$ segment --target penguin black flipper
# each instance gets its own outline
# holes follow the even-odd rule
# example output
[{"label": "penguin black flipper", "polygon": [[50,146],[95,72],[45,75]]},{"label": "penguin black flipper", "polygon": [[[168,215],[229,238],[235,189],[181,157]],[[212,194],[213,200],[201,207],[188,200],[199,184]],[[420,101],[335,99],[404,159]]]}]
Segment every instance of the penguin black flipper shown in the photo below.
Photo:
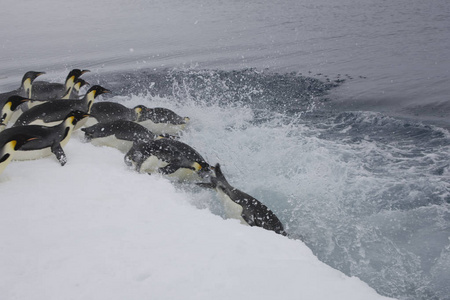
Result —
[{"label": "penguin black flipper", "polygon": [[55,155],[59,162],[60,162],[61,166],[64,166],[67,162],[67,158],[63,149],[60,143],[54,143],[51,148],[51,152]]}]

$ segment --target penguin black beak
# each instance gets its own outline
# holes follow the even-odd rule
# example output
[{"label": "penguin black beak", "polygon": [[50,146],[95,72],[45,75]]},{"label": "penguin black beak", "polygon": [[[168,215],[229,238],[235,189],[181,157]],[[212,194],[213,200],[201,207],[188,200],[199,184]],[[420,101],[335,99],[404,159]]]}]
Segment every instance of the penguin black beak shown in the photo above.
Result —
[{"label": "penguin black beak", "polygon": [[84,74],[91,71],[89,70],[83,70],[82,69],[81,74]]},{"label": "penguin black beak", "polygon": [[46,74],[46,72],[38,72],[36,77],[39,76]]}]

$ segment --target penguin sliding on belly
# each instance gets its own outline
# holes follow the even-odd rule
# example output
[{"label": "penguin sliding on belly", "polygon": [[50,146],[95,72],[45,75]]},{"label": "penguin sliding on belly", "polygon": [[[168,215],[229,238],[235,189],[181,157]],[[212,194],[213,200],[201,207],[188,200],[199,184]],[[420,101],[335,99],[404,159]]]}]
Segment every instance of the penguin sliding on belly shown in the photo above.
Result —
[{"label": "penguin sliding on belly", "polygon": [[133,165],[138,172],[151,174],[159,172],[170,178],[174,178],[180,181],[197,181],[210,175],[210,166],[198,152],[188,145],[182,142],[171,139],[159,139],[149,142],[143,142],[134,144],[124,157],[125,163],[129,166]]},{"label": "penguin sliding on belly", "polygon": [[211,176],[211,183],[198,183],[200,186],[213,188],[217,191],[220,198],[222,199],[227,217],[237,219],[241,221],[241,223],[253,226],[261,227],[267,230],[270,230],[285,236],[287,235],[282,224],[276,215],[272,211],[259,201],[253,197],[235,188],[229,184],[222,172],[219,163],[212,169],[214,169],[215,176]]},{"label": "penguin sliding on belly", "polygon": [[125,120],[137,122],[156,134],[163,134],[176,135],[185,128],[189,118],[180,116],[168,109],[164,108],[148,108],[143,105],[138,105],[133,108],[129,108],[119,103],[113,102],[99,102],[94,104],[90,113],[91,116],[87,123],[88,127],[97,123],[102,123],[117,120]]},{"label": "penguin sliding on belly", "polygon": [[25,135],[32,135],[34,138],[21,146],[15,153],[13,159],[16,160],[29,160],[36,159],[48,156],[53,153],[61,164],[64,165],[67,161],[63,148],[69,140],[76,124],[80,121],[88,117],[88,115],[81,111],[73,111],[68,114],[60,124],[51,127],[45,126],[35,125],[19,126],[6,129],[0,133],[0,139],[9,140],[13,137],[20,134]]},{"label": "penguin sliding on belly", "polygon": [[189,117],[182,117],[177,114],[171,110],[165,108],[158,107],[154,108],[148,108],[143,110],[137,122],[152,131],[158,134],[164,134],[175,135],[184,130],[187,125],[189,121]]},{"label": "penguin sliding on belly", "polygon": [[85,133],[85,140],[90,142],[96,146],[107,146],[115,148],[124,153],[128,152],[134,143],[149,141],[153,141],[156,137],[154,133],[150,131],[146,128],[134,122],[125,120],[114,120],[116,121],[102,123],[98,123],[92,126],[80,129]]},{"label": "penguin sliding on belly", "polygon": [[4,135],[0,134],[0,175],[6,167],[12,160],[16,151],[22,146],[28,142],[36,138],[35,136],[28,133],[23,134],[20,133],[16,134],[10,134]]},{"label": "penguin sliding on belly", "polygon": [[43,81],[38,81],[34,82],[32,91],[31,96],[32,99],[40,99],[44,100],[51,99],[60,99],[64,97],[68,93],[70,94],[76,82],[80,76],[89,71],[89,70],[72,69],[67,76],[64,84],[60,83],[56,83]]},{"label": "penguin sliding on belly", "polygon": [[87,127],[98,123],[104,123],[117,120],[124,120],[137,122],[141,113],[146,107],[142,105],[135,106],[134,108],[129,108],[119,103],[107,101],[101,101],[93,104],[90,114],[90,117],[87,123]]},{"label": "penguin sliding on belly", "polygon": [[[14,126],[32,125],[36,124],[37,125],[52,126],[60,123],[63,118],[70,112],[75,110],[86,111],[88,114],[96,97],[110,91],[100,86],[96,85],[89,89],[83,99],[79,100],[52,100],[34,107],[33,107],[22,114],[15,123]],[[87,118],[77,123],[75,130],[84,125],[87,120]]]}]

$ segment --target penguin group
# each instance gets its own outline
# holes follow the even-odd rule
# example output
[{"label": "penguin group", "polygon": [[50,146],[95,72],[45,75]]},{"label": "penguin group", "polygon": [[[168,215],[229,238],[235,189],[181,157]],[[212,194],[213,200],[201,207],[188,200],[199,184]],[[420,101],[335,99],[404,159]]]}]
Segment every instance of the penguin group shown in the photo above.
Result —
[{"label": "penguin group", "polygon": [[124,163],[140,173],[152,174],[158,173],[178,181],[191,183],[204,188],[215,190],[222,201],[227,218],[237,219],[245,225],[261,227],[283,235],[287,235],[281,222],[269,208],[253,197],[230,185],[222,171],[220,164],[211,165],[192,147],[179,140],[179,134],[186,129],[190,119],[179,115],[169,109],[160,107],[151,108],[141,105],[130,108],[116,102],[107,101],[95,102],[97,96],[111,92],[98,84],[90,87],[83,96],[79,95],[81,88],[90,84],[79,78],[90,70],[73,69],[69,72],[64,83],[58,83],[34,80],[45,73],[32,71],[25,73],[19,88],[10,92],[0,93],[0,175],[12,160],[29,160],[54,155],[62,166],[66,164],[67,158],[63,150],[74,131],[80,129],[84,134],[84,140],[98,146],[106,146],[115,148],[124,153]]}]

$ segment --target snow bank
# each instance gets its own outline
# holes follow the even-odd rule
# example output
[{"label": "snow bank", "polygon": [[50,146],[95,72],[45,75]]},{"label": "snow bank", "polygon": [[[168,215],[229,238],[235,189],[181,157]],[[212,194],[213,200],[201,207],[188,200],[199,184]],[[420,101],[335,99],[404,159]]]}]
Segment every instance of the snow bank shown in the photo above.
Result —
[{"label": "snow bank", "polygon": [[191,206],[186,195],[176,190],[170,182],[161,177],[138,174],[128,169],[123,162],[123,155],[115,149],[99,148],[81,142],[77,132],[65,149],[68,159],[67,165],[62,168],[54,157],[34,161],[12,162],[0,176],[0,299],[81,299],[209,299],[385,299],[357,278],[350,278],[319,261],[303,243],[262,229],[244,226],[235,220],[224,220],[208,211]]}]

